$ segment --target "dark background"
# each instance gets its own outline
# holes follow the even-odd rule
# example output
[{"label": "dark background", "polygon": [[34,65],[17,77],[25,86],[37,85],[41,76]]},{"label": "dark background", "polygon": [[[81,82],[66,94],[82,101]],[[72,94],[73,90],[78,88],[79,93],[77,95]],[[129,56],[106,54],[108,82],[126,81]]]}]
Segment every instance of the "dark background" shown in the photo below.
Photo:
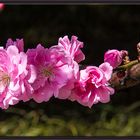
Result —
[{"label": "dark background", "polygon": [[[23,38],[25,43],[25,50],[35,47],[39,43],[47,47],[57,44],[58,38],[67,35],[70,37],[74,35],[78,36],[79,40],[84,42],[83,52],[85,53],[86,59],[81,63],[88,65],[92,64],[98,66],[103,62],[104,53],[109,49],[119,49],[117,50],[125,49],[129,51],[131,60],[137,58],[136,46],[140,39],[140,5],[64,5],[6,5],[3,11],[0,12],[0,45],[4,46],[8,38],[12,38],[14,40],[17,38]],[[22,103],[22,102],[12,107],[5,111],[1,110],[0,121],[0,135],[19,135],[24,136],[28,135],[37,136],[43,135],[48,136],[59,136],[57,135],[66,136],[99,136],[110,135],[114,136],[127,135],[125,136],[134,135],[139,135],[140,133],[139,127],[140,127],[139,117],[140,117],[139,111],[140,101],[140,88],[138,86],[115,93],[111,98],[111,102],[107,104],[97,104],[90,109],[75,102],[65,101],[51,98],[50,102],[38,104],[33,101]]]}]

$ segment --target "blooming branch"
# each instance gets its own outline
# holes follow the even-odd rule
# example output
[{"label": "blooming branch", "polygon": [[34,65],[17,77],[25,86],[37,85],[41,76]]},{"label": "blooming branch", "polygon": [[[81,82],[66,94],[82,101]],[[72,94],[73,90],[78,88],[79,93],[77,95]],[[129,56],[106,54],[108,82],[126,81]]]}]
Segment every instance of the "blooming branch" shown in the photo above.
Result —
[{"label": "blooming branch", "polygon": [[81,104],[85,106],[91,107],[99,102],[106,103],[110,101],[110,95],[114,94],[116,89],[117,90],[130,87],[136,85],[140,83],[140,62],[139,64],[140,56],[140,44],[137,45],[138,55],[138,60],[130,61],[129,59],[128,52],[125,50],[117,51],[119,50],[109,50],[105,53],[104,57],[104,61],[99,67],[95,66],[87,66],[81,69],[79,63],[85,59],[85,56],[81,49],[82,49],[84,45],[76,36],[72,36],[70,41],[67,35],[58,39],[58,44],[57,44],[48,48],[43,47],[40,43],[37,47],[33,49],[28,49],[27,52],[24,52],[24,44],[23,39],[18,39],[15,41],[9,38],[6,44],[6,48],[1,47],[0,50],[0,107],[3,109],[7,109],[10,105],[14,105],[21,101],[25,102],[32,99],[38,103],[45,102],[49,101],[51,97],[62,99],[67,99],[72,101],[76,101]]}]

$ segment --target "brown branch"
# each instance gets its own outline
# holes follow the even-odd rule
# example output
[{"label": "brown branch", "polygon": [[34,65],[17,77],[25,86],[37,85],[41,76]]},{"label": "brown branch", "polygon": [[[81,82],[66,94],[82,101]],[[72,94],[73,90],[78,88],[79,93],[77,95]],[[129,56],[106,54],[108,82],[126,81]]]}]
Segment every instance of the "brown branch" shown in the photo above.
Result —
[{"label": "brown branch", "polygon": [[[123,65],[117,68],[112,75],[112,77],[110,81],[111,86],[115,88],[117,90],[119,90],[135,86],[139,84],[140,84],[140,64],[138,60],[133,60],[135,61],[132,61],[129,63],[125,65]],[[123,74],[124,72],[124,76],[120,77],[119,78],[119,73],[121,76],[121,72]]]}]

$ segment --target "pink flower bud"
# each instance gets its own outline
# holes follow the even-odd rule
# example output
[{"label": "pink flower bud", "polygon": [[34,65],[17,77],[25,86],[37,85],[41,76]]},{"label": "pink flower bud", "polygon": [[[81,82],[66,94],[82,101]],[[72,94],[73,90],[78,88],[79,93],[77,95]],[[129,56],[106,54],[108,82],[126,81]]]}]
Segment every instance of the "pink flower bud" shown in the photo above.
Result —
[{"label": "pink flower bud", "polygon": [[122,62],[124,54],[124,53],[121,52],[123,51],[119,51],[114,49],[113,50],[109,50],[105,53],[104,58],[104,62],[106,62],[110,63],[110,65],[114,68],[118,67]]}]

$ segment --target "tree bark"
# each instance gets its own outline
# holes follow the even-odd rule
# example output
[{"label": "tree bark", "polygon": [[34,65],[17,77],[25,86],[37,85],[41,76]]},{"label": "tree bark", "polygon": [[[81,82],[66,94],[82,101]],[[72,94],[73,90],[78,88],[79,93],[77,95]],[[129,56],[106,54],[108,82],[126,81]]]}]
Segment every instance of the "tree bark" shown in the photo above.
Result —
[{"label": "tree bark", "polygon": [[[110,82],[111,86],[115,88],[117,90],[119,90],[135,86],[139,84],[140,84],[140,64],[138,60],[133,60],[135,61],[131,61],[129,65],[129,63],[125,65],[123,65],[119,67],[113,72]],[[124,76],[120,77],[117,75],[120,73],[122,73],[120,72],[125,73]]]}]

